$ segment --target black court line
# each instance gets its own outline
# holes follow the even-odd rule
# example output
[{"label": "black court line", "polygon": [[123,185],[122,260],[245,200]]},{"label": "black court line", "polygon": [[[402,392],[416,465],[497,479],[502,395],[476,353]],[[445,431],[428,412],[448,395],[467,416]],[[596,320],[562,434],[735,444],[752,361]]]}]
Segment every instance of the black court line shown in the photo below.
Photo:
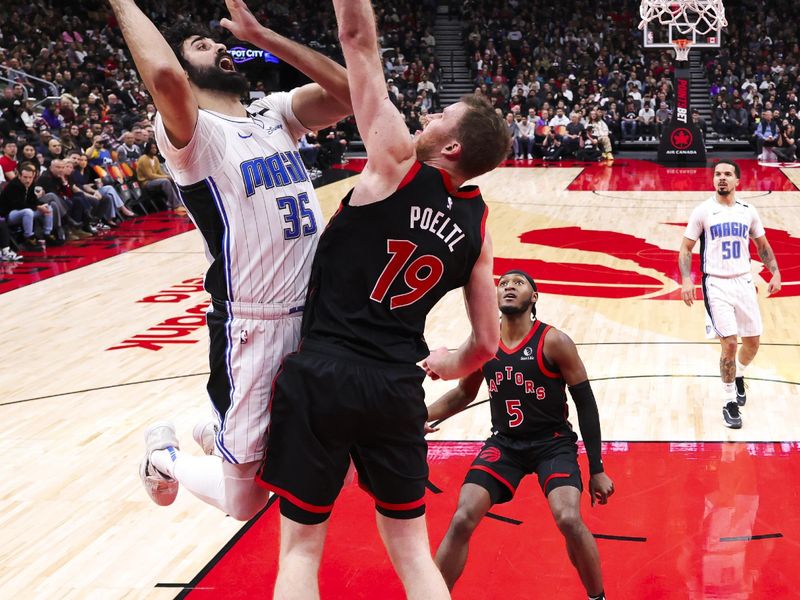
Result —
[{"label": "black court line", "polygon": [[[77,394],[128,386],[200,376],[207,376],[210,372],[201,372],[201,373],[178,375],[161,378],[129,382],[76,390],[6,402],[0,402],[0,407],[29,402],[48,399]],[[601,381],[648,378],[718,378],[719,374],[698,375],[682,374],[645,374],[641,375],[613,376],[592,379],[592,381]],[[589,342],[575,344],[579,346],[600,345],[652,345],[667,344],[684,345],[717,344],[715,342]],[[761,381],[794,385],[800,385],[800,382],[768,378],[746,377],[752,381]],[[761,347],[768,346],[800,347],[800,344],[778,343],[762,343]],[[487,400],[468,406],[465,410],[489,400]],[[438,425],[442,420],[433,424]]]},{"label": "black court line", "polygon": [[627,536],[623,536],[603,534],[593,533],[593,537],[597,539],[611,540],[616,541],[638,542],[643,543],[647,541],[647,537]]},{"label": "black court line", "polygon": [[48,399],[77,394],[129,386],[136,385],[187,378],[201,376],[208,376],[210,372],[203,372],[201,373],[178,375],[152,379],[136,381],[84,389],[65,392],[43,396],[24,399],[0,403],[0,407],[40,400]]},{"label": "black court line", "polygon": [[435,494],[440,494],[444,492],[434,484],[428,479],[426,482],[426,488]]},{"label": "black court line", "polygon": [[[593,194],[599,197],[611,199],[618,199],[630,201],[635,199],[628,196],[617,196],[605,193],[596,190],[592,190]],[[694,201],[689,199],[667,199],[659,200],[642,198],[641,201],[660,202],[670,202],[674,201],[687,202]],[[674,190],[654,190],[650,191],[634,190],[629,190],[633,193],[653,193],[674,192]],[[757,195],[749,196],[741,199],[746,199],[759,198],[770,195],[774,192],[771,191],[765,191]],[[759,208],[783,208],[783,206],[767,207],[759,206]],[[705,201],[702,199],[693,200],[698,203]],[[638,207],[641,208],[652,208],[650,207]],[[662,207],[665,208],[675,208],[674,207]],[[741,189],[737,191],[741,193]]]},{"label": "black court line", "polygon": [[489,518],[514,525],[521,525],[522,521],[507,517],[506,517],[489,512],[487,512],[485,516]]},{"label": "black court line", "polygon": [[[613,376],[594,378],[590,380],[594,382],[599,381],[620,380],[633,379],[656,378],[720,378],[719,374],[698,375],[682,374],[643,374],[641,375]],[[761,381],[786,384],[791,385],[800,385],[800,381],[792,381],[768,378],[745,377],[749,381]]]},{"label": "black court line", "polygon": [[774,533],[770,534],[761,534],[749,536],[725,537],[720,537],[720,542],[726,542],[749,541],[767,539],[782,538],[784,537],[782,533]]},{"label": "black court line", "polygon": [[[623,346],[630,345],[635,346],[658,345],[708,345],[719,346],[719,341],[653,341],[649,342],[575,342],[576,346]],[[760,343],[760,347],[770,346],[781,347],[799,347],[800,343]]]},{"label": "black court line", "polygon": [[169,583],[156,583],[155,588],[163,588],[182,587],[183,589],[175,598],[175,600],[183,599],[194,589],[205,589],[197,585],[217,564],[262,516],[265,513],[277,502],[278,496],[273,494],[270,498],[265,507],[260,511],[237,532],[232,537],[189,583],[185,584]]}]

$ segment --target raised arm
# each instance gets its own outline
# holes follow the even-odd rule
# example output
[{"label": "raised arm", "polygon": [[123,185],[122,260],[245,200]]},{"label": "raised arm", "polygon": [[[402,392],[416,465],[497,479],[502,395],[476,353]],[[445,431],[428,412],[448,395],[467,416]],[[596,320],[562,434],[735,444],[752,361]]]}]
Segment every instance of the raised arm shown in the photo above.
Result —
[{"label": "raised arm", "polygon": [[368,155],[368,162],[356,189],[356,194],[360,186],[392,193],[415,161],[415,149],[404,120],[389,98],[378,51],[375,19],[370,0],[334,0],[340,40],[345,59],[350,87],[352,104],[357,125]]},{"label": "raised arm", "polygon": [[497,297],[492,273],[493,257],[491,239],[487,231],[481,253],[474,266],[468,283],[464,288],[465,302],[472,329],[470,336],[455,352],[449,352],[443,348],[437,349],[423,362],[423,366],[430,376],[447,380],[459,378],[475,371],[495,355],[499,344],[500,330],[498,320]]},{"label": "raised arm", "polygon": [[679,255],[678,262],[682,280],[682,298],[687,306],[691,306],[695,299],[695,285],[691,278],[692,258],[692,252],[697,240],[692,240],[683,236]]},{"label": "raised arm", "polygon": [[138,71],[150,94],[160,114],[170,141],[177,149],[187,145],[191,139],[197,122],[198,106],[189,84],[187,75],[171,48],[155,26],[137,6],[133,0],[109,0]]},{"label": "raised arm", "polygon": [[440,421],[460,412],[470,404],[477,396],[482,380],[482,373],[478,370],[460,379],[457,385],[439,398],[428,407],[428,421]]},{"label": "raised arm", "polygon": [[346,71],[342,66],[322,54],[288,39],[261,25],[252,14],[243,0],[225,0],[231,19],[223,18],[220,22],[221,26],[227,29],[236,37],[269,52],[300,71],[315,82],[301,87],[295,92],[292,102],[292,110],[300,122],[308,129],[320,129],[334,124],[352,112]]},{"label": "raised arm", "polygon": [[775,256],[765,235],[753,239],[757,249],[759,257],[766,268],[772,273],[772,277],[768,285],[768,294],[777,293],[781,288],[781,276]]}]

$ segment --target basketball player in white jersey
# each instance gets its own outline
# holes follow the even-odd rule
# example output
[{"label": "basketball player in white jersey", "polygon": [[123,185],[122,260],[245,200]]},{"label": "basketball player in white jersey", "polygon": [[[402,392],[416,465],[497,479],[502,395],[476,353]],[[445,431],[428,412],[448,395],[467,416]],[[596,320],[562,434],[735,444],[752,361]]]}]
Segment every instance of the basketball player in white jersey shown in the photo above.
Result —
[{"label": "basketball player in white jersey", "polygon": [[[723,384],[723,416],[727,426],[736,429],[741,428],[742,420],[739,408],[746,403],[743,373],[757,353],[762,325],[750,263],[749,240],[753,240],[762,262],[772,274],[768,287],[768,295],[781,290],[781,278],[776,259],[766,237],[764,228],[755,207],[737,200],[735,194],[740,178],[740,169],[737,163],[722,159],[715,167],[713,176],[716,193],[693,211],[687,225],[679,254],[679,265],[682,277],[682,299],[690,307],[695,299],[695,286],[691,277],[691,253],[698,238],[701,244],[700,253],[703,291],[708,337],[719,337],[721,344],[720,372]],[[743,341],[737,356],[737,335]]]},{"label": "basketball player in white jersey", "polygon": [[340,65],[261,26],[241,0],[225,0],[231,17],[220,21],[235,37],[268,51],[306,74],[314,82],[285,93],[276,93],[245,106],[239,100],[250,88],[225,48],[197,26],[184,23],[163,36],[131,0],[109,0],[139,72],[158,109],[155,125],[157,142],[178,185],[187,210],[202,235],[211,265],[204,282],[213,300],[207,318],[210,335],[210,374],[207,389],[216,414],[215,422],[195,427],[194,437],[209,456],[197,457],[180,452],[173,425],[161,421],[145,432],[146,452],[139,472],[149,496],[160,506],[173,503],[180,483],[198,497],[240,520],[250,520],[265,504],[269,493],[254,483],[254,475],[263,456],[272,381],[284,355],[296,349],[311,263],[323,225],[320,207],[298,151],[297,141],[304,133],[331,125],[351,112],[346,71]]}]

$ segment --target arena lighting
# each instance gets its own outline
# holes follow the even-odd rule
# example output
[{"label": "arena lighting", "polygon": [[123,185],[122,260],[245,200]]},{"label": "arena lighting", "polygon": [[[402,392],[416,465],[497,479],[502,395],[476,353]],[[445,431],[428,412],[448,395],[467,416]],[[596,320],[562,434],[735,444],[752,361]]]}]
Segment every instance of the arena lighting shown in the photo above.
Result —
[{"label": "arena lighting", "polygon": [[228,52],[231,56],[234,63],[239,64],[245,63],[255,59],[263,59],[265,62],[279,64],[279,59],[270,53],[264,50],[241,47],[233,47],[228,50]]}]

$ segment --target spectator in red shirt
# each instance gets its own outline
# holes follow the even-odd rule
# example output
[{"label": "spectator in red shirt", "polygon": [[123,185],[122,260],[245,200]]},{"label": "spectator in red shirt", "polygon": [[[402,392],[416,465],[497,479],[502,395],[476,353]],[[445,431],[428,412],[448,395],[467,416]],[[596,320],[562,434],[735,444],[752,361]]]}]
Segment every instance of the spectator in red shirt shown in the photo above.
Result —
[{"label": "spectator in red shirt", "polygon": [[17,153],[17,146],[15,141],[7,140],[3,145],[3,153],[0,157],[0,169],[5,177],[6,180],[9,181],[16,177],[16,170],[18,163],[16,159]]}]

